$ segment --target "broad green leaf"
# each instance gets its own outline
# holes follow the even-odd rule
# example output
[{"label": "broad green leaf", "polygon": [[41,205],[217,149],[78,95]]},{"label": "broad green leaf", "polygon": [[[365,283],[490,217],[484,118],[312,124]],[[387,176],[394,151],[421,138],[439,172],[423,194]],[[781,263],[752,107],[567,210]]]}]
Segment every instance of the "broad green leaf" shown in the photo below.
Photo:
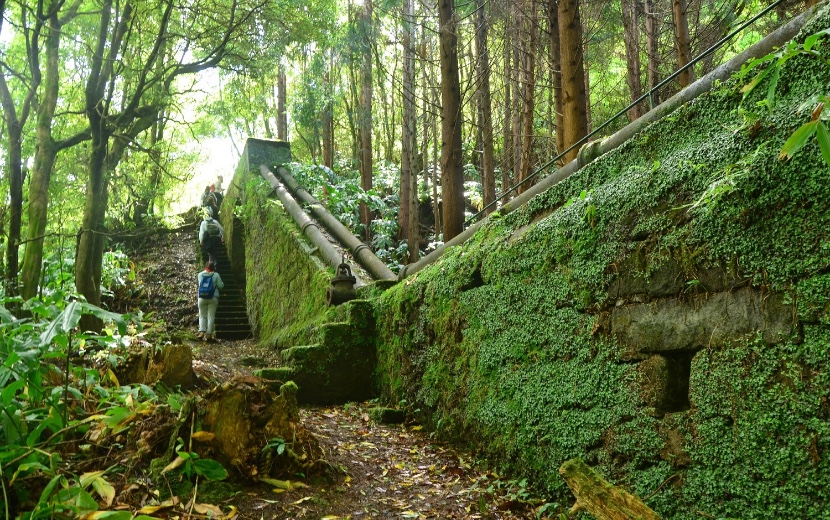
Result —
[{"label": "broad green leaf", "polygon": [[61,314],[63,322],[62,327],[62,332],[67,332],[76,327],[80,320],[82,312],[82,305],[77,301],[71,301]]},{"label": "broad green leaf", "polygon": [[16,394],[18,390],[22,389],[25,385],[25,381],[22,379],[13,382],[7,385],[2,391],[1,397],[4,408],[8,408],[10,405],[12,400]]},{"label": "broad green leaf", "polygon": [[820,121],[812,121],[803,125],[794,132],[787,140],[783,146],[778,156],[779,160],[792,158],[793,155],[804,146],[812,135],[816,132],[817,126]]},{"label": "broad green leaf", "polygon": [[817,138],[822,155],[827,165],[830,166],[830,132],[825,124],[821,120],[817,120]]},{"label": "broad green leaf", "polygon": [[211,480],[222,480],[228,477],[227,470],[217,461],[210,459],[199,459],[194,462],[194,467],[197,473],[202,475]]},{"label": "broad green leaf", "polygon": [[811,51],[814,46],[821,40],[821,38],[829,34],[830,34],[830,29],[825,29],[806,38],[803,46],[805,51]]},{"label": "broad green leaf", "polygon": [[57,475],[51,479],[42,492],[39,501],[40,504],[46,504],[49,500],[58,484],[64,478],[60,475]]},{"label": "broad green leaf", "polygon": [[766,99],[767,103],[767,109],[772,110],[774,103],[775,91],[779,82],[781,67],[775,67],[768,86]]},{"label": "broad green leaf", "polygon": [[85,488],[92,484],[94,480],[104,475],[106,471],[102,470],[91,472],[82,474],[79,479],[79,483],[82,488]]},{"label": "broad green leaf", "polygon": [[78,487],[67,487],[69,488],[58,490],[57,499],[60,503],[78,508],[82,511],[96,511],[98,508],[98,504],[90,493]]},{"label": "broad green leaf", "polygon": [[82,303],[85,313],[91,314],[105,321],[112,321],[117,325],[119,333],[122,335],[126,334],[127,325],[122,315],[108,311],[94,305],[87,303]]},{"label": "broad green leaf", "polygon": [[0,322],[5,323],[12,323],[16,321],[16,319],[4,306],[0,306]]},{"label": "broad green leaf", "polygon": [[41,344],[46,345],[51,343],[55,337],[66,333],[74,328],[80,319],[81,313],[81,305],[76,301],[72,301],[67,306],[54,320],[52,320],[47,328],[40,336]]},{"label": "broad green leaf", "polygon": [[14,473],[9,483],[10,487],[13,483],[20,474],[28,475],[28,471],[34,469],[43,471],[44,473],[51,474],[52,472],[49,468],[40,463],[36,462],[26,463],[20,464]]},{"label": "broad green leaf", "polygon": [[760,72],[750,83],[744,86],[741,90],[744,98],[748,96],[769,73],[772,67],[768,67]]},{"label": "broad green leaf", "polygon": [[106,507],[110,507],[114,501],[116,493],[114,487],[106,480],[101,476],[100,476],[93,480],[92,484],[93,488],[98,495],[104,502]]}]

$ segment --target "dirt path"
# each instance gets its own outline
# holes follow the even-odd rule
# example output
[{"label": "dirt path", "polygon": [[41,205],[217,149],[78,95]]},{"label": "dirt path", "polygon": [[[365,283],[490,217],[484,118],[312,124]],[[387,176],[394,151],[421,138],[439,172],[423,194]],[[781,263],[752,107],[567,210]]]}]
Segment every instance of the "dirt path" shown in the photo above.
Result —
[{"label": "dirt path", "polygon": [[[370,421],[368,413],[369,403],[350,403],[342,406],[302,408],[301,421],[319,440],[330,462],[343,472],[334,483],[316,483],[289,491],[275,490],[263,485],[241,490],[223,505],[226,511],[233,505],[239,519],[352,519],[373,518],[512,519],[537,518],[535,509],[542,501],[530,501],[528,492],[519,484],[473,465],[467,455],[458,453],[448,446],[435,442],[417,425],[385,425]],[[151,318],[163,322],[168,333],[187,337],[196,331],[195,277],[200,269],[196,257],[194,231],[150,237],[131,254],[147,294],[146,306]],[[246,375],[259,366],[276,366],[279,362],[278,352],[260,349],[255,340],[208,343],[193,341],[194,370],[202,381],[217,385],[236,375]]]}]

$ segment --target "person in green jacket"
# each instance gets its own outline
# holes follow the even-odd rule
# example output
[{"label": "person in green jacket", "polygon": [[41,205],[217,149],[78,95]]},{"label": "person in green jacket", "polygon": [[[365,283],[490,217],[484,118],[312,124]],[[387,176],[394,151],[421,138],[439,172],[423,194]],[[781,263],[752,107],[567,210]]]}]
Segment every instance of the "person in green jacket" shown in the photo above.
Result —
[{"label": "person in green jacket", "polygon": [[199,286],[198,300],[199,318],[199,329],[196,336],[201,340],[215,342],[216,340],[215,325],[215,318],[219,300],[219,291],[225,286],[218,272],[215,272],[215,265],[213,261],[208,261],[205,266],[204,270],[198,274],[197,278]]}]

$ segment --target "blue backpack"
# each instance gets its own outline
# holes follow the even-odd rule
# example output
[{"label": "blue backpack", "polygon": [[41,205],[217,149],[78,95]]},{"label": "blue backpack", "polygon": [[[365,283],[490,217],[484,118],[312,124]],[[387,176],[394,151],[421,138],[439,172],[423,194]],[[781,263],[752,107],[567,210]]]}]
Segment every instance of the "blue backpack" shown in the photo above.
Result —
[{"label": "blue backpack", "polygon": [[214,278],[213,272],[209,275],[203,277],[199,285],[199,289],[198,294],[199,298],[213,299],[215,295]]}]

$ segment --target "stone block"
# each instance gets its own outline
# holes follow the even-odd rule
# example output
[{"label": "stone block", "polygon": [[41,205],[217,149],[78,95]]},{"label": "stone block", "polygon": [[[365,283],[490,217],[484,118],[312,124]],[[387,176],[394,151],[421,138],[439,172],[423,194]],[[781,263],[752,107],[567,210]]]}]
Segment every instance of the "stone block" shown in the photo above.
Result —
[{"label": "stone block", "polygon": [[703,348],[722,346],[741,337],[761,333],[766,343],[775,344],[790,338],[798,329],[792,306],[783,303],[783,296],[748,288],[736,291],[695,296],[684,299],[666,299],[649,303],[628,305],[615,308],[612,312],[611,321],[612,333],[626,349],[624,357],[635,358],[654,353],[683,351],[694,352]]},{"label": "stone block", "polygon": [[304,367],[324,364],[327,360],[328,356],[324,349],[316,345],[310,346],[302,346],[292,347],[282,351],[281,357],[284,364],[292,366],[296,369]]}]

